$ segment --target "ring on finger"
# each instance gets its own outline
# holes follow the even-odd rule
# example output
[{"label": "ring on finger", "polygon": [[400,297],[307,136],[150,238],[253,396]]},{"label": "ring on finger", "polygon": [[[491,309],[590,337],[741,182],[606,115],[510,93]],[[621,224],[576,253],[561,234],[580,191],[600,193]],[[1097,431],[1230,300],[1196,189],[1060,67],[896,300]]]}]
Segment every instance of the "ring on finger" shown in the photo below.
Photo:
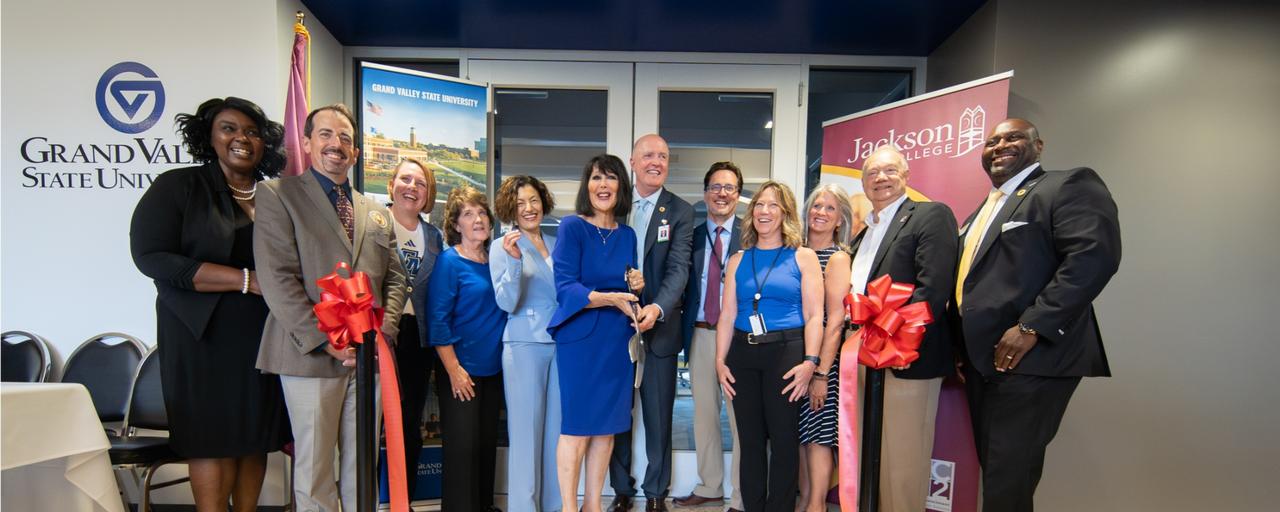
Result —
[{"label": "ring on finger", "polygon": [[1010,354],[1011,355],[1006,355],[1005,359],[1014,359],[1014,356]]}]

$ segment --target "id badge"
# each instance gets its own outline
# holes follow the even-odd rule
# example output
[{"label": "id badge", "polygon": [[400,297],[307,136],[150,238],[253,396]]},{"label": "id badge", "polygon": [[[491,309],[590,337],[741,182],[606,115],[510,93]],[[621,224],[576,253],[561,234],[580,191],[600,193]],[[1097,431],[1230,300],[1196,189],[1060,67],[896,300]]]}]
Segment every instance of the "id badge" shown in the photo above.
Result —
[{"label": "id badge", "polygon": [[662,225],[658,227],[656,242],[668,242],[670,238],[670,225]]},{"label": "id badge", "polygon": [[752,335],[757,336],[765,334],[766,328],[763,317],[760,313],[750,314],[749,321],[752,331]]}]

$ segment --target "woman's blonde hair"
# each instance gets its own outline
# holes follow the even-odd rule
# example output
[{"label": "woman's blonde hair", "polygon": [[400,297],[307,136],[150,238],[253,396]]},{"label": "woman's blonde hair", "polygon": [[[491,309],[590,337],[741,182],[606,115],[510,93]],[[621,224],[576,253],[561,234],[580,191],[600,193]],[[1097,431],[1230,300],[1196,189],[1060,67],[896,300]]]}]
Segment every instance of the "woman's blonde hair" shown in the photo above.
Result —
[{"label": "woman's blonde hair", "polygon": [[406,164],[412,164],[417,166],[422,169],[427,186],[427,199],[421,211],[423,213],[430,213],[434,208],[436,202],[437,186],[434,174],[430,167],[420,160],[412,157],[405,157],[396,165],[387,188],[389,193],[398,176]]},{"label": "woman's blonde hair", "polygon": [[[811,192],[805,202],[802,217],[802,224],[804,228],[804,241],[807,246],[809,229],[808,220],[808,215],[817,199],[823,194],[827,194],[836,202],[841,224],[833,234],[833,242],[838,246],[844,249],[851,240],[851,232],[854,221],[853,207],[848,194],[844,189],[833,183],[828,183],[819,186]],[[825,247],[816,247],[812,249],[825,249]]]},{"label": "woman's blonde hair", "polygon": [[[458,228],[458,221],[464,205],[469,204],[480,206],[489,220],[492,228],[494,218],[485,194],[472,187],[464,185],[450,191],[445,207],[445,225],[444,229],[447,246],[453,246],[461,243],[462,236]],[[485,242],[485,249],[488,250],[488,242],[491,236]]]},{"label": "woman's blonde hair", "polygon": [[754,247],[758,242],[758,235],[754,226],[754,211],[759,200],[765,191],[772,189],[777,197],[778,203],[782,211],[781,225],[783,246],[791,248],[800,247],[803,243],[803,231],[797,213],[795,196],[788,186],[776,181],[768,181],[761,185],[760,189],[754,194],[747,208],[749,218],[743,223],[742,236],[742,248],[747,249]]}]

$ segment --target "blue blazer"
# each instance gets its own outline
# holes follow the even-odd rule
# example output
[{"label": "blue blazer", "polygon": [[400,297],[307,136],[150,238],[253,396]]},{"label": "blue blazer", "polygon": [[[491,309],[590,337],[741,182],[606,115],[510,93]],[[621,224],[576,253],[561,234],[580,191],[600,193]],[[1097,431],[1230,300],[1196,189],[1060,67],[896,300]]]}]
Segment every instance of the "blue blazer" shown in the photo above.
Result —
[{"label": "blue blazer", "polygon": [[420,346],[429,348],[429,329],[430,319],[427,313],[427,295],[429,279],[438,256],[444,250],[443,235],[439,229],[420,218],[419,229],[423,232],[424,248],[419,268],[406,291],[410,298],[419,328]]},{"label": "blue blazer", "polygon": [[[522,237],[516,242],[523,258],[518,260],[511,257],[503,248],[500,239],[491,243],[489,256],[491,277],[498,307],[510,314],[502,337],[504,342],[522,342],[555,343],[547,330],[548,324],[557,307],[556,290],[553,269],[537,250],[532,242],[526,237]],[[555,245],[555,237],[543,236],[549,255]]]}]

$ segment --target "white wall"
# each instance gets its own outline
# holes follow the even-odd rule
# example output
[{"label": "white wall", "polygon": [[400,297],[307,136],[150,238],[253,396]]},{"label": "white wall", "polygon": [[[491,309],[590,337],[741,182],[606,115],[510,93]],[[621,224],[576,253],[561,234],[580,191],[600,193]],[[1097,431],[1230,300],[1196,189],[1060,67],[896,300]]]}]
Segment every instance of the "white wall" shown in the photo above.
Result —
[{"label": "white wall", "polygon": [[[97,2],[70,0],[9,0],[0,5],[0,88],[3,92],[0,143],[0,328],[30,330],[51,340],[57,361],[65,358],[80,342],[100,332],[119,331],[133,334],[149,345],[155,344],[154,285],[134,268],[127,245],[131,212],[146,186],[104,188],[95,169],[153,175],[185,165],[172,159],[151,163],[136,157],[129,161],[28,162],[22,155],[22,142],[40,136],[27,147],[36,161],[49,144],[67,145],[70,156],[77,145],[136,145],[135,136],[152,146],[157,138],[184,163],[191,159],[172,145],[181,143],[174,133],[173,116],[180,112],[191,112],[207,98],[234,95],[255,101],[275,120],[283,117],[294,11],[301,9],[299,1],[223,0],[219,2],[148,0]],[[143,63],[155,72],[165,92],[164,112],[152,128],[136,135],[117,132],[99,118],[94,93],[102,72],[122,60]],[[307,17],[312,39],[313,106],[342,100],[342,48],[318,21]],[[275,455],[264,492],[262,504],[283,504],[281,458]],[[77,187],[39,186],[23,173],[73,173]],[[190,503],[189,487],[180,485],[154,494],[159,503]],[[139,118],[152,110],[154,96],[144,101]],[[166,474],[181,474],[186,467],[176,466]],[[84,189],[79,173],[88,173]]]},{"label": "white wall", "polygon": [[1275,219],[1280,218],[1274,152],[1280,108],[1280,13],[1275,6],[1247,8],[1236,3],[991,1],[929,59],[931,90],[1002,70],[1015,70],[1009,112],[1036,122],[1045,141],[1044,161],[1049,168],[1091,165],[1105,178],[1119,206],[1124,248],[1122,267],[1095,305],[1115,378],[1084,380],[1049,451],[1036,505],[1043,511],[1196,511],[1275,510],[1273,479],[1280,453],[1274,437],[1280,430],[1279,338],[1270,323],[1276,316],[1275,297],[1280,281],[1274,258],[1280,248]]}]

